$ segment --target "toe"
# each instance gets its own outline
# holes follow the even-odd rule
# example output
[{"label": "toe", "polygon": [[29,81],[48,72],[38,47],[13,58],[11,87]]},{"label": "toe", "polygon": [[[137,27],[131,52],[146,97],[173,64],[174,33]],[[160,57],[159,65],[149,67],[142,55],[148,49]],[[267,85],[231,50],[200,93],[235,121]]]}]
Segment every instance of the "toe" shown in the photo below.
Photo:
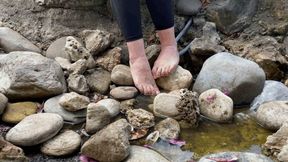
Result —
[{"label": "toe", "polygon": [[157,75],[156,74],[157,78],[160,78],[162,73],[162,68],[158,68]]},{"label": "toe", "polygon": [[148,86],[146,84],[144,87],[144,95],[150,95],[150,91]]},{"label": "toe", "polygon": [[170,75],[170,71],[169,66],[165,68],[164,72],[164,76],[169,76]]},{"label": "toe", "polygon": [[166,75],[165,68],[163,67],[160,74],[160,77],[165,77]]},{"label": "toe", "polygon": [[153,66],[152,72],[153,78],[156,79],[157,79],[158,69],[158,67],[156,65],[154,68]]},{"label": "toe", "polygon": [[140,92],[141,93],[143,94],[144,93],[144,89],[143,85],[136,85],[136,86]]}]

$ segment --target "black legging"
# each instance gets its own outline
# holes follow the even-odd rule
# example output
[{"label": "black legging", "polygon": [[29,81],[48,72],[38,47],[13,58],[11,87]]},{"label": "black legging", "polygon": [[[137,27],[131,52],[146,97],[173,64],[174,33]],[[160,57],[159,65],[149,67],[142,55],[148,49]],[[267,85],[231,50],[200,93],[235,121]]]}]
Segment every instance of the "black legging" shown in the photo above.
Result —
[{"label": "black legging", "polygon": [[[141,0],[111,0],[112,9],[120,27],[123,34],[127,42],[137,40],[142,38],[143,37],[141,25],[140,1]],[[158,30],[162,30],[170,28],[174,26],[174,17],[172,0],[146,0],[147,5],[154,24],[157,31]]]}]

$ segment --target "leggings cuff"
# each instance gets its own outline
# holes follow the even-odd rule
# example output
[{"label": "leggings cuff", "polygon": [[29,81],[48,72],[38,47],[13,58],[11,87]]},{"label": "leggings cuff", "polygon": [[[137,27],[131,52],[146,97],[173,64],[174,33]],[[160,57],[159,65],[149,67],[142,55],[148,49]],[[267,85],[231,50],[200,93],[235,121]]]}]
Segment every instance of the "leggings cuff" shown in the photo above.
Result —
[{"label": "leggings cuff", "polygon": [[125,38],[126,42],[129,42],[141,39],[143,38],[143,35],[136,35],[138,36],[133,36],[127,37]]}]

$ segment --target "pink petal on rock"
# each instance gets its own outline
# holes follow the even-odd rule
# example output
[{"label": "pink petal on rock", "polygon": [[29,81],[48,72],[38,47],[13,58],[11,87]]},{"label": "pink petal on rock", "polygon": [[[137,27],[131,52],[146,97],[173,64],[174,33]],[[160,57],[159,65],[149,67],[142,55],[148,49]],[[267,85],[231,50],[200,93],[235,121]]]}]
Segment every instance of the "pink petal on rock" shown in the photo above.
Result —
[{"label": "pink petal on rock", "polygon": [[185,141],[181,140],[174,139],[170,139],[169,142],[170,144],[177,145],[181,147],[185,145],[187,143]]},{"label": "pink petal on rock", "polygon": [[88,157],[84,155],[81,155],[79,158],[81,162],[98,162],[98,161]]}]

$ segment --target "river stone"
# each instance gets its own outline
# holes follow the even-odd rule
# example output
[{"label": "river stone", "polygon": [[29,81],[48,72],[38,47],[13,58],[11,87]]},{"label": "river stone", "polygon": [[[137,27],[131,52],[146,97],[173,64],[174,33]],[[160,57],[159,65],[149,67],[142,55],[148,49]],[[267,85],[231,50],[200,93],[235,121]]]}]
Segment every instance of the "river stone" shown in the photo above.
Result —
[{"label": "river stone", "polygon": [[123,100],[131,99],[135,97],[136,97],[137,93],[138,95],[138,91],[135,87],[129,86],[120,86],[122,87],[117,87],[111,90],[110,93],[111,96],[116,99]]},{"label": "river stone", "polygon": [[263,144],[263,148],[266,154],[276,157],[275,156],[280,153],[284,146],[288,144],[288,123],[284,123],[280,129],[275,133],[267,137],[267,139],[264,145]]},{"label": "river stone", "polygon": [[153,114],[143,109],[134,109],[129,111],[128,111],[126,115],[127,117],[128,122],[135,128],[137,129],[150,128],[154,126],[155,124],[155,119]]},{"label": "river stone", "polygon": [[232,99],[236,105],[251,103],[254,98],[262,92],[264,86],[265,80],[265,73],[256,63],[231,54],[224,52],[212,56],[206,60],[198,76],[194,85],[193,90],[200,94],[207,90],[212,89],[218,89],[228,94]]},{"label": "river stone", "polygon": [[86,47],[93,56],[95,56],[109,47],[113,40],[112,38],[112,34],[105,31],[97,30],[85,30],[80,33],[81,37],[85,40]]},{"label": "river stone", "polygon": [[89,91],[89,87],[88,86],[87,81],[84,75],[74,74],[70,74],[67,80],[68,83],[68,87],[70,91],[72,91],[76,92],[80,94],[85,94]]},{"label": "river stone", "polygon": [[68,70],[71,66],[72,65],[70,61],[68,59],[60,57],[56,57],[55,60],[55,61],[59,63],[59,64],[63,70]]},{"label": "river stone", "polygon": [[2,121],[9,123],[17,124],[18,123],[26,117],[33,114],[37,113],[38,106],[37,103],[31,102],[17,102],[19,103],[8,104],[6,109],[2,116]]},{"label": "river stone", "polygon": [[166,77],[163,77],[156,80],[157,85],[165,90],[170,91],[171,91],[184,88],[189,88],[192,82],[193,77],[191,73],[188,70],[184,69],[180,66],[179,65],[175,72]]},{"label": "river stone", "polygon": [[90,102],[89,98],[85,96],[81,95],[78,94],[74,92],[69,92],[71,93],[65,93],[59,100],[59,105],[61,105],[65,110],[70,111],[78,111],[87,108],[87,107]]},{"label": "river stone", "polygon": [[192,16],[192,15],[196,15],[200,10],[202,6],[202,4],[200,0],[176,0],[176,5],[177,13],[181,15]]},{"label": "river stone", "polygon": [[278,130],[285,122],[288,122],[288,117],[287,119],[288,113],[288,101],[270,101],[272,102],[268,102],[261,105],[260,106],[256,113],[256,118],[259,123],[260,124],[264,127],[268,129],[274,130]]},{"label": "river stone", "polygon": [[215,162],[215,160],[210,160],[214,158],[217,159],[232,159],[233,157],[237,157],[237,162],[274,162],[271,159],[263,155],[259,154],[244,152],[225,152],[221,153],[213,154],[202,157],[199,161],[200,162]]},{"label": "river stone", "polygon": [[154,109],[153,107],[154,115],[158,117],[165,118],[169,117],[173,118],[179,115],[179,114],[178,110],[176,106],[177,102],[182,98],[178,95],[169,94],[163,93],[159,93],[155,98],[153,103],[154,107]]},{"label": "river stone", "polygon": [[29,51],[39,53],[41,53],[41,51],[38,47],[33,44],[27,39],[21,35],[17,32],[7,27],[0,27],[0,45],[2,49],[6,52],[19,51]]},{"label": "river stone", "polygon": [[48,48],[46,52],[46,57],[50,58],[54,58],[59,57],[64,58],[70,60],[70,59],[69,55],[65,52],[65,47],[67,36],[63,37],[62,37],[58,39],[51,43],[51,44]]},{"label": "river stone", "polygon": [[85,59],[80,59],[78,60],[69,66],[68,69],[67,69],[69,73],[78,74],[82,75],[86,70],[88,68],[87,65],[87,60]]},{"label": "river stone", "polygon": [[6,135],[6,140],[16,145],[23,146],[33,146],[44,142],[48,140],[53,137],[59,132],[63,125],[63,119],[60,115],[49,113],[41,113],[37,114],[34,114],[27,117],[22,120],[22,121],[12,128],[9,131]]},{"label": "river stone", "polygon": [[98,57],[97,56],[96,63],[96,64],[102,67],[110,72],[112,71],[115,66],[121,63],[122,48],[118,47],[116,47],[114,48],[110,50],[109,50]]},{"label": "river stone", "polygon": [[257,0],[224,0],[220,1],[214,1],[210,3],[207,7],[207,11],[206,15],[209,21],[215,22],[217,26],[218,29],[222,32],[226,34],[232,34],[240,31],[244,29],[250,24],[253,17],[257,10],[258,2]]},{"label": "river stone", "polygon": [[104,100],[99,100],[101,101],[97,102],[97,106],[98,105],[105,107],[109,112],[111,117],[116,117],[120,112],[120,102],[116,100],[112,99],[102,99]]},{"label": "river stone", "polygon": [[75,38],[71,36],[68,36],[66,39],[64,50],[67,55],[68,53],[69,59],[71,62],[75,62],[81,59],[87,59],[91,56],[88,50]]},{"label": "river stone", "polygon": [[80,135],[75,132],[71,130],[66,130],[68,131],[63,132],[44,143],[42,147],[41,148],[41,152],[46,155],[55,156],[63,156],[68,155],[73,153],[79,149],[81,144],[81,139]]},{"label": "river stone", "polygon": [[47,113],[53,113],[58,114],[66,121],[71,122],[77,124],[84,122],[86,119],[87,110],[86,109],[75,112],[66,111],[59,103],[60,98],[64,95],[62,94],[49,99],[44,103],[44,111]]},{"label": "river stone", "polygon": [[218,122],[230,122],[233,117],[233,100],[229,97],[224,94],[219,90],[217,89],[211,89],[204,92],[199,96],[200,112],[202,114],[212,120]]},{"label": "river stone", "polygon": [[288,161],[288,144],[287,144],[284,146],[283,147],[281,151],[278,155],[277,158],[279,161],[284,161],[282,162]]},{"label": "river stone", "polygon": [[108,71],[101,68],[96,68],[98,69],[92,69],[86,72],[85,75],[88,85],[91,91],[96,92],[103,94],[107,93],[107,92],[109,89],[111,82],[111,75]]},{"label": "river stone", "polygon": [[109,112],[104,106],[98,105],[95,103],[90,103],[88,106],[87,111],[86,124],[85,131],[86,129],[87,133],[92,134],[100,130],[104,127],[110,123],[110,119],[111,117]]},{"label": "river stone", "polygon": [[265,82],[265,85],[263,90],[261,94],[256,97],[251,104],[251,108],[250,109],[256,112],[260,105],[266,102],[273,101],[288,101],[288,87],[287,87],[282,83],[277,81],[269,80]]},{"label": "river stone", "polygon": [[165,119],[161,121],[156,125],[154,129],[160,133],[160,137],[163,139],[178,139],[180,132],[180,126],[178,122],[174,119],[170,118],[166,118],[168,119]]},{"label": "river stone", "polygon": [[131,85],[131,86],[134,85],[133,79],[132,76],[130,69],[130,67],[125,65],[118,65],[114,67],[111,74],[111,78],[112,82],[118,85],[128,86]]},{"label": "river stone", "polygon": [[0,140],[0,144],[1,148],[0,153],[0,161],[3,162],[29,162],[29,159],[26,157],[25,156],[23,150],[21,148],[14,145],[9,142],[5,141],[1,135]]},{"label": "river stone", "polygon": [[55,61],[51,59],[45,57],[37,53],[29,52],[12,52],[8,54],[0,57],[0,91],[10,99],[22,99],[41,98],[58,95],[66,91],[66,84],[63,72],[59,64]]},{"label": "river stone", "polygon": [[85,142],[81,149],[82,154],[102,162],[118,162],[124,160],[129,155],[130,151],[130,147],[129,140],[131,131],[131,127],[128,122],[124,119],[121,119],[109,125],[92,136],[89,140]]},{"label": "river stone", "polygon": [[0,94],[0,115],[3,113],[8,103],[8,98],[6,96],[1,93]]},{"label": "river stone", "polygon": [[133,145],[131,147],[130,156],[123,162],[145,162],[149,161],[150,162],[169,162],[168,160],[158,153],[157,152],[147,148],[139,146]]}]

